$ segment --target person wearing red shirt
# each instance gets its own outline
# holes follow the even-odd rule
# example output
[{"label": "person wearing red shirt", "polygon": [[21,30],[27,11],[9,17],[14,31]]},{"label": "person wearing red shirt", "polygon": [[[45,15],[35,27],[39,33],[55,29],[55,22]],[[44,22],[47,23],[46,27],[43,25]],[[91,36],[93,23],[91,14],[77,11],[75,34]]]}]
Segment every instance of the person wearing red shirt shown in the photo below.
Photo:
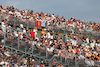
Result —
[{"label": "person wearing red shirt", "polygon": [[35,33],[32,29],[30,33],[32,38],[34,39],[35,37]]}]

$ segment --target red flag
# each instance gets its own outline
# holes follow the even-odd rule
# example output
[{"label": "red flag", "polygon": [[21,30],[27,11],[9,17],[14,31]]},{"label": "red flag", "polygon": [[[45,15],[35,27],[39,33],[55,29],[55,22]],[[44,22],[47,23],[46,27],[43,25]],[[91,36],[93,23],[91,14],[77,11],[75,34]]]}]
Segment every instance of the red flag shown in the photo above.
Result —
[{"label": "red flag", "polygon": [[37,21],[36,23],[36,27],[41,27],[41,21]]}]

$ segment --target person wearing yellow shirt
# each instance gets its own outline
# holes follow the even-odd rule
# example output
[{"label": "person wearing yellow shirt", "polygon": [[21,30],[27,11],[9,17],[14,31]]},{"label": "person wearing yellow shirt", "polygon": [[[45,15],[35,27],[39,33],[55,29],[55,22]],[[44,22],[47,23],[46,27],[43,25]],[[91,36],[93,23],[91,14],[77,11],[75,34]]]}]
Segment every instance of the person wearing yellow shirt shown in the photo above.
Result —
[{"label": "person wearing yellow shirt", "polygon": [[43,28],[41,33],[43,38],[44,36],[45,38],[46,32],[46,30],[44,29]]}]

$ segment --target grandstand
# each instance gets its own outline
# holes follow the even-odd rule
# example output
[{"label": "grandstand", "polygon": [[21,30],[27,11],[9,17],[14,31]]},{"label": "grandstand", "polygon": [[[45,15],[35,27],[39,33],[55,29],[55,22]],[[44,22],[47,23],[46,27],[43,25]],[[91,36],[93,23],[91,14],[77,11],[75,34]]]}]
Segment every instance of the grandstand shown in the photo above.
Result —
[{"label": "grandstand", "polygon": [[[27,65],[28,61],[26,64],[21,63],[21,60],[26,57],[28,57],[34,59],[35,62],[36,60],[37,66],[39,63],[40,67],[42,67],[45,65],[46,67],[53,67],[58,66],[67,67],[90,67],[94,66],[96,67],[100,66],[100,27],[100,23],[87,23],[84,21],[77,20],[74,18],[72,18],[68,20],[64,19],[64,17],[60,18],[58,16],[50,15],[46,15],[43,13],[37,13],[35,14],[31,11],[23,10],[23,12],[16,9],[12,6],[5,9],[1,6],[0,7],[0,16],[1,26],[2,32],[0,29],[1,34],[0,38],[1,42],[1,45],[5,47],[3,48],[6,49],[11,53],[9,54],[16,54],[20,55],[17,62],[18,67],[26,65],[32,67],[32,65]],[[10,61],[12,62],[15,64],[17,64],[13,62],[14,61]],[[14,67],[13,64],[11,65]],[[47,66],[46,65],[47,62]]]}]

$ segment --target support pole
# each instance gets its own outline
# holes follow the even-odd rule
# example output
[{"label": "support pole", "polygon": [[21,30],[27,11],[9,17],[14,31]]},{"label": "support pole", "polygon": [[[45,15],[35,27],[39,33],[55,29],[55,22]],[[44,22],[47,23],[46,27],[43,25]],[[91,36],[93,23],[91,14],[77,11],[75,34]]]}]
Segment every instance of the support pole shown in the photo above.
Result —
[{"label": "support pole", "polygon": [[18,51],[19,49],[19,36],[18,38]]},{"label": "support pole", "polygon": [[46,60],[48,58],[47,47],[46,45]]},{"label": "support pole", "polygon": [[20,58],[18,60],[18,67],[20,67],[20,63],[21,59],[25,56],[24,55],[23,53]]},{"label": "support pole", "polygon": [[62,64],[62,57],[60,53],[60,58]]},{"label": "support pole", "polygon": [[6,39],[6,30],[4,33],[4,45],[5,47]]},{"label": "support pole", "polygon": [[[4,32],[4,50],[5,52],[5,48],[6,40],[6,29]],[[5,67],[5,55],[4,57],[4,67]]]},{"label": "support pole", "polygon": [[76,61],[77,56],[75,54],[75,67],[79,67],[77,64],[77,59]]},{"label": "support pole", "polygon": [[13,46],[12,48],[12,42],[11,45],[11,53],[12,55],[12,50]]},{"label": "support pole", "polygon": [[25,56],[27,54],[26,47],[25,49]]},{"label": "support pole", "polygon": [[32,46],[32,57],[33,55],[33,44]]}]

